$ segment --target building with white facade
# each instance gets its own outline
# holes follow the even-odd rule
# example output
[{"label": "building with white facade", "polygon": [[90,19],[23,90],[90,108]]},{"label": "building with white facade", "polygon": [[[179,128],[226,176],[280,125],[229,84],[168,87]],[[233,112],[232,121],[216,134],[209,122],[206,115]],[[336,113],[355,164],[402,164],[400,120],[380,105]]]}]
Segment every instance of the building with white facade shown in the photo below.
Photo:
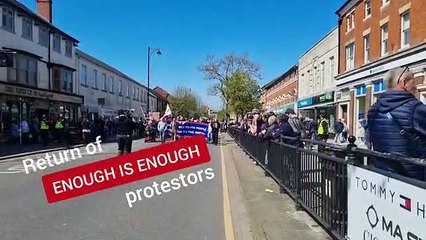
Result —
[{"label": "building with white facade", "polygon": [[[76,64],[78,71],[78,93],[84,96],[84,105],[81,109],[82,115],[86,115],[93,120],[96,116],[114,119],[117,115],[117,111],[121,109],[126,110],[133,110],[133,116],[136,118],[144,118],[147,105],[148,92],[146,87],[113,67],[76,48]],[[155,95],[150,97],[151,105],[151,110],[155,111],[156,101]]]},{"label": "building with white facade", "polygon": [[0,54],[9,58],[9,64],[0,67],[0,140],[6,138],[10,131],[12,121],[18,121],[24,117],[28,118],[41,117],[45,115],[49,118],[53,118],[59,115],[64,116],[72,126],[77,123],[78,108],[83,102],[83,97],[75,93],[76,87],[74,79],[76,69],[74,55],[75,47],[79,41],[52,24],[52,5],[51,0],[37,1],[39,14],[34,13],[24,5],[14,0],[0,0],[0,45]]},{"label": "building with white facade", "polygon": [[309,117],[315,120],[318,115],[324,115],[330,122],[331,126],[334,124],[335,116],[335,111],[334,98],[336,85],[335,81],[335,77],[338,73],[338,29],[336,27],[304,54],[299,60],[299,92],[297,106],[298,106],[299,114],[303,117]]}]

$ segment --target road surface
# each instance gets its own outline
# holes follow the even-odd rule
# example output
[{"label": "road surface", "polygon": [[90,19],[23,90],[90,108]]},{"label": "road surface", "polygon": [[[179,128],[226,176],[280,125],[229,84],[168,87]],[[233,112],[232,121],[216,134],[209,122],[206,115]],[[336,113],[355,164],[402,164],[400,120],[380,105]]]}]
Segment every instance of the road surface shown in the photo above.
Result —
[{"label": "road surface", "polygon": [[[82,159],[27,175],[24,171],[22,163],[23,158],[9,159],[0,163],[0,238],[6,240],[22,239],[59,240],[96,240],[131,239],[164,240],[224,240],[229,232],[229,226],[225,228],[227,203],[223,193],[221,154],[220,146],[209,145],[211,162],[198,166],[153,178],[116,187],[64,201],[51,204],[47,203],[42,184],[41,177],[45,174],[111,157],[116,154],[116,144],[112,143],[102,144],[103,152],[95,155],[84,155]],[[209,167],[213,169],[215,176],[212,180],[200,182],[194,185],[137,202],[130,209],[124,193],[150,185],[155,181],[159,182],[177,177],[181,173],[186,174],[203,170]],[[134,150],[155,146],[152,144],[145,144],[142,140],[134,141]],[[33,155],[34,160],[39,156]]]}]

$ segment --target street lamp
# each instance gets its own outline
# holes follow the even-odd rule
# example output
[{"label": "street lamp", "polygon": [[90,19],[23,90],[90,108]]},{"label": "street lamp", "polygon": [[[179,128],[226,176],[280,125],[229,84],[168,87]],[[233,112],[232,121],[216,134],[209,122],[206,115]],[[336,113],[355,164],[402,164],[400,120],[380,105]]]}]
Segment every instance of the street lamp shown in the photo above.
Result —
[{"label": "street lamp", "polygon": [[154,48],[148,47],[148,63],[147,80],[147,106],[148,116],[149,118],[150,106],[150,71],[150,67],[151,55],[154,53],[158,54],[156,55],[161,55],[161,50],[157,48]]}]

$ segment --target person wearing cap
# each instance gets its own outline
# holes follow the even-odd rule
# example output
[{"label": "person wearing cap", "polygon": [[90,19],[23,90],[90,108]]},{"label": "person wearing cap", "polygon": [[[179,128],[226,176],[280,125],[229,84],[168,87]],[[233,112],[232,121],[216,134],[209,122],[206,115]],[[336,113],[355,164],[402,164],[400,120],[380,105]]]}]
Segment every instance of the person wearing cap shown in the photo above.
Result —
[{"label": "person wearing cap", "polygon": [[[415,87],[414,74],[407,68],[398,67],[386,73],[384,80],[387,85],[387,90],[371,108],[368,113],[368,125],[371,143],[375,151],[387,153],[391,153],[408,157],[422,158],[426,157],[426,106],[414,96]],[[394,161],[377,157],[375,166],[380,169],[423,181],[425,181],[425,168],[412,163]]]},{"label": "person wearing cap", "polygon": [[124,110],[119,110],[118,113],[119,115],[117,120],[116,121],[117,142],[118,144],[118,156],[122,155],[125,153],[123,152],[129,153],[131,152],[132,146],[133,137],[132,136],[133,131],[135,128],[135,124],[130,117],[126,114],[125,114]]}]

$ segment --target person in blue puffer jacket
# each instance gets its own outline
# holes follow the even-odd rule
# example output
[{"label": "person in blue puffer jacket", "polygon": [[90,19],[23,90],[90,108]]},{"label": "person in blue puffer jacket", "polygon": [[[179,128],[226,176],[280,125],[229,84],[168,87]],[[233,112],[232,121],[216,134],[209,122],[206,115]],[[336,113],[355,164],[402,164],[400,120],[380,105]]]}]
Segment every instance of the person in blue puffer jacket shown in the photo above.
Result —
[{"label": "person in blue puffer jacket", "polygon": [[[368,122],[370,137],[374,150],[380,152],[387,152],[404,156],[418,158],[422,158],[426,157],[426,106],[413,95],[415,89],[414,74],[407,68],[396,68],[389,71],[385,76],[385,80],[388,90],[370,109],[368,115]],[[393,161],[385,159],[377,159],[376,164],[377,168],[396,173],[405,176],[423,181],[425,181],[425,169],[418,165],[407,163]]]}]

